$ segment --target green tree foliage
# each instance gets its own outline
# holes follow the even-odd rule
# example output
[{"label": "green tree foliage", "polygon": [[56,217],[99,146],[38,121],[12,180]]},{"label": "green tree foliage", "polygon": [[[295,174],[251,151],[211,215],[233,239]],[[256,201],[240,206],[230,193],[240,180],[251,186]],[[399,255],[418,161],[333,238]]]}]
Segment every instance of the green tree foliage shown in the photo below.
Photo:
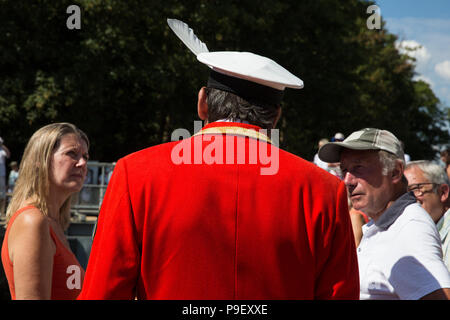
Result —
[{"label": "green tree foliage", "polygon": [[[199,62],[167,27],[166,18],[177,18],[188,23],[212,51],[231,50],[253,52],[270,57],[304,80],[305,88],[301,90],[287,90],[283,105],[283,114],[279,126],[282,131],[282,147],[307,159],[312,159],[317,142],[321,137],[329,137],[338,131],[348,134],[363,127],[378,127],[390,130],[406,143],[407,149],[414,159],[434,157],[431,145],[448,142],[448,133],[440,128],[448,117],[439,107],[439,101],[426,83],[413,81],[414,64],[394,48],[396,37],[385,30],[368,30],[366,26],[368,0],[301,0],[259,1],[254,0],[228,1],[209,0],[183,1],[106,0],[52,1],[0,0],[0,124],[0,131],[16,160],[23,151],[24,145],[34,131],[47,123],[59,121],[72,122],[84,130],[92,141],[91,154],[93,159],[111,161],[142,148],[168,141],[173,130],[182,126],[193,132],[193,121],[197,120],[196,105],[198,89],[206,82],[208,68]],[[81,30],[68,30],[66,7],[75,3],[81,7]]]}]

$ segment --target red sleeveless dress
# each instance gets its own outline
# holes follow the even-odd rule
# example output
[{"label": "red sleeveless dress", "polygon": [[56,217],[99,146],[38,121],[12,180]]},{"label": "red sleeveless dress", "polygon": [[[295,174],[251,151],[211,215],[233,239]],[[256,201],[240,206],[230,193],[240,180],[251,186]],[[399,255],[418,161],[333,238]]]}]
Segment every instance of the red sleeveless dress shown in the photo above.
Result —
[{"label": "red sleeveless dress", "polygon": [[[51,300],[69,300],[76,299],[80,292],[83,283],[85,271],[80,265],[76,257],[61,241],[57,236],[51,227],[49,227],[50,235],[56,246],[56,250],[53,263],[52,286]],[[35,207],[33,206],[27,206],[18,210],[11,218],[8,224],[5,234],[2,247],[1,254],[2,263],[9,286],[11,296],[14,301],[16,299],[14,281],[14,274],[13,265],[9,258],[8,245],[8,239],[9,231],[14,221],[18,215],[26,210]]]}]

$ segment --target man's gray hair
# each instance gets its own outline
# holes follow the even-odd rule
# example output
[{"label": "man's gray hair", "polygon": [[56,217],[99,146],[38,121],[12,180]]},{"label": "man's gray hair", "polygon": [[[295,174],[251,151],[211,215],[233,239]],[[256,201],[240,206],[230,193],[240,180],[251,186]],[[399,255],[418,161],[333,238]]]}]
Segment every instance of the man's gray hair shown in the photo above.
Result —
[{"label": "man's gray hair", "polygon": [[382,150],[378,151],[380,161],[382,165],[382,173],[385,177],[395,169],[396,163],[398,161],[402,162],[404,168],[405,162],[405,160],[400,158],[396,155],[392,153]]},{"label": "man's gray hair", "polygon": [[442,184],[446,184],[450,186],[450,181],[444,169],[438,164],[431,161],[425,160],[414,161],[410,162],[406,165],[406,169],[410,169],[416,167],[422,171],[425,177],[432,183],[440,185]]}]

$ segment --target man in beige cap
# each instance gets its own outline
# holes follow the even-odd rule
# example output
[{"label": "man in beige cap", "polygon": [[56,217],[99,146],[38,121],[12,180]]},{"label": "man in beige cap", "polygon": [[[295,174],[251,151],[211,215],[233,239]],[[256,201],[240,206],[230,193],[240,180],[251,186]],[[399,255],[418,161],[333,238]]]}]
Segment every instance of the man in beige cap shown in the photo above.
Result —
[{"label": "man in beige cap", "polygon": [[357,250],[360,278],[360,299],[406,299],[411,300],[424,298],[435,299],[448,299],[450,295],[450,275],[443,262],[439,235],[431,218],[416,200],[412,192],[407,193],[407,181],[403,174],[405,164],[403,151],[399,140],[389,131],[371,128],[366,128],[353,133],[342,142],[332,142],[325,145],[319,150],[319,157],[326,162],[339,162],[347,190],[354,208],[363,212],[371,218],[370,222],[363,227],[363,237]]}]

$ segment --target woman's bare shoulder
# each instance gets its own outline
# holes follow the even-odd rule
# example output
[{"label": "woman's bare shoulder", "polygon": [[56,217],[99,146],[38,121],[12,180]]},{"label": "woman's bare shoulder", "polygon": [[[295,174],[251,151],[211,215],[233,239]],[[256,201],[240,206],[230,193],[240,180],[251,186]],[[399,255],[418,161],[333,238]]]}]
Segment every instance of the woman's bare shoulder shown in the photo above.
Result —
[{"label": "woman's bare shoulder", "polygon": [[8,237],[8,245],[10,249],[13,249],[18,242],[22,243],[24,245],[35,247],[43,244],[47,245],[50,238],[49,227],[49,222],[47,218],[38,208],[31,207],[22,212],[16,217],[11,226]]},{"label": "woman's bare shoulder", "polygon": [[30,230],[37,229],[48,228],[49,222],[46,216],[38,209],[34,207],[30,207],[19,214],[14,221],[13,225],[11,227],[11,232],[13,228],[18,229],[25,229]]}]

